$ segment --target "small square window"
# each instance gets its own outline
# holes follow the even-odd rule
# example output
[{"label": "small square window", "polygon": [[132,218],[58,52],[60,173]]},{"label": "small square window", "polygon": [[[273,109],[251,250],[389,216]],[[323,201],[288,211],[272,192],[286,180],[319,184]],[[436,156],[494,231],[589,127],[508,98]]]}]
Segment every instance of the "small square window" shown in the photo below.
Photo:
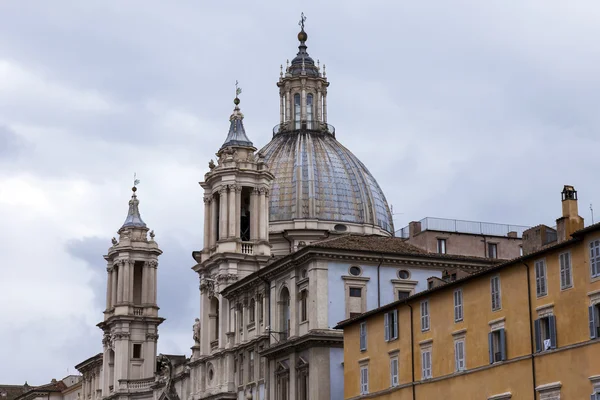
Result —
[{"label": "small square window", "polygon": [[437,252],[440,254],[446,254],[446,239],[437,239]]},{"label": "small square window", "polygon": [[409,291],[399,290],[398,293],[398,300],[402,300],[408,298],[410,296],[410,292]]},{"label": "small square window", "polygon": [[490,258],[494,259],[498,258],[497,249],[497,244],[495,243],[488,243],[488,258]]},{"label": "small square window", "polygon": [[133,346],[133,353],[132,358],[136,359],[140,359],[141,357],[142,351],[142,344],[138,343],[134,343]]},{"label": "small square window", "polygon": [[361,297],[362,295],[362,288],[358,288],[353,287],[349,288],[349,296],[352,297]]}]

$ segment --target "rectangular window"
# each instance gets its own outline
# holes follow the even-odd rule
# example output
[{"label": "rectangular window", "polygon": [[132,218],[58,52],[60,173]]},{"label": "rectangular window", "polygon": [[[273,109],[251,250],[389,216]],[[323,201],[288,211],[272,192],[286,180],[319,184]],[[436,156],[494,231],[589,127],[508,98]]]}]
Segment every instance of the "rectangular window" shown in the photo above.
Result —
[{"label": "rectangular window", "polygon": [[506,339],[505,330],[506,329],[502,328],[489,333],[489,356],[490,364],[507,360],[506,359]]},{"label": "rectangular window", "polygon": [[307,321],[308,295],[308,291],[303,289],[300,293],[300,322],[304,322]]},{"label": "rectangular window", "polygon": [[259,294],[257,302],[258,312],[258,319],[259,323],[262,323],[263,321],[263,296]]},{"label": "rectangular window", "polygon": [[496,311],[501,309],[502,308],[501,303],[501,295],[500,278],[499,276],[495,276],[491,278],[491,297],[492,311]]},{"label": "rectangular window", "polygon": [[556,326],[555,317],[554,315],[550,315],[545,317],[538,319],[534,322],[535,330],[536,352],[540,352],[549,350],[557,348]]},{"label": "rectangular window", "polygon": [[422,379],[428,379],[432,378],[432,353],[431,348],[427,348],[429,349],[423,349],[422,352],[422,358],[421,362],[422,370]]},{"label": "rectangular window", "polygon": [[454,318],[455,322],[458,322],[463,320],[463,300],[462,289],[458,289],[454,291]]},{"label": "rectangular window", "polygon": [[524,255],[523,248],[522,246],[519,246],[519,256],[523,256]]},{"label": "rectangular window", "polygon": [[255,380],[254,375],[254,351],[250,350],[249,353],[249,364],[248,377],[250,382],[252,382]]},{"label": "rectangular window", "polygon": [[362,288],[350,287],[349,290],[349,296],[352,297],[361,297],[362,295]]},{"label": "rectangular window", "polygon": [[460,339],[455,341],[454,346],[455,344],[455,368],[457,372],[463,371],[466,370],[465,344],[465,343],[464,339]]},{"label": "rectangular window", "polygon": [[560,274],[561,290],[573,287],[572,275],[571,258],[570,252],[566,252],[559,255],[560,267]]},{"label": "rectangular window", "polygon": [[497,244],[495,243],[488,243],[488,258],[490,258],[494,259],[498,258],[497,251]]},{"label": "rectangular window", "polygon": [[589,323],[590,337],[591,339],[600,338],[600,304],[596,304],[591,306],[590,306],[588,310],[589,314]]},{"label": "rectangular window", "polygon": [[408,298],[410,296],[410,292],[409,291],[399,290],[398,293],[398,300],[402,300]]},{"label": "rectangular window", "polygon": [[133,345],[132,358],[137,359],[143,358],[141,357],[142,351],[142,344],[138,343],[134,343]]},{"label": "rectangular window", "polygon": [[590,243],[590,259],[591,277],[593,278],[600,277],[600,240],[596,240]]},{"label": "rectangular window", "polygon": [[600,400],[600,389],[597,389],[591,396],[591,400]]},{"label": "rectangular window", "polygon": [[367,347],[367,326],[366,322],[361,322],[360,327],[360,350],[362,351],[366,351]]},{"label": "rectangular window", "polygon": [[367,394],[369,393],[368,378],[369,378],[368,373],[368,367],[369,366],[365,365],[360,367],[360,389],[361,387],[360,394],[362,395]]},{"label": "rectangular window", "polygon": [[545,260],[540,260],[535,262],[536,289],[537,298],[539,297],[547,295],[547,282],[546,265]]},{"label": "rectangular window", "polygon": [[398,366],[399,366],[398,361],[398,357],[395,356],[390,359],[390,386],[393,387],[398,386],[399,382],[398,375],[399,375]]},{"label": "rectangular window", "polygon": [[421,323],[421,331],[426,331],[430,329],[430,320],[429,315],[428,300],[426,300],[420,303]]},{"label": "rectangular window", "polygon": [[437,239],[437,252],[440,254],[446,254],[446,239]]},{"label": "rectangular window", "polygon": [[384,314],[384,327],[385,341],[389,341],[394,340],[398,338],[398,315],[397,310],[393,310]]}]

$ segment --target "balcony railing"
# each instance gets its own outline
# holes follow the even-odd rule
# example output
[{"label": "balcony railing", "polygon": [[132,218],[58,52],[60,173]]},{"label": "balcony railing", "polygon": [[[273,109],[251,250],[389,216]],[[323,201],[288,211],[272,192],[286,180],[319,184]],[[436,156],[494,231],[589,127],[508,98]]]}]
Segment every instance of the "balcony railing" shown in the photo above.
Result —
[{"label": "balcony railing", "polygon": [[[523,232],[531,227],[527,226],[513,225],[462,220],[447,219],[427,217],[420,221],[421,227],[421,232],[426,230],[448,232],[462,233],[492,236],[501,236],[508,237],[508,232],[516,232],[517,238],[522,238]],[[396,237],[409,238],[409,225],[395,232]]]},{"label": "balcony railing", "polygon": [[293,121],[289,121],[282,124],[277,124],[273,129],[273,136],[274,136],[280,133],[299,131],[297,132],[308,131],[326,133],[333,135],[335,138],[335,128],[331,125],[326,123],[315,121],[303,121],[297,122]]},{"label": "balcony railing", "polygon": [[142,390],[150,388],[154,381],[154,378],[144,378],[146,379],[129,380],[127,386],[128,389],[135,390]]},{"label": "balcony railing", "polygon": [[240,252],[243,254],[247,254],[252,255],[253,253],[253,245],[255,245],[251,242],[241,242],[240,245]]},{"label": "balcony railing", "polygon": [[136,316],[142,316],[143,314],[143,308],[141,307],[133,307],[133,314]]}]

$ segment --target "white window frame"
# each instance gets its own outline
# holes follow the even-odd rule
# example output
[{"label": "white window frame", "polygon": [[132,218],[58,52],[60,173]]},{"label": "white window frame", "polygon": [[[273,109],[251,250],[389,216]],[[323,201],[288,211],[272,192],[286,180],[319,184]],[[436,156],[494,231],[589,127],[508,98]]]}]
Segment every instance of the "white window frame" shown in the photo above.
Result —
[{"label": "white window frame", "polygon": [[421,349],[421,362],[422,376],[422,380],[431,379],[432,377],[432,346],[430,346]]},{"label": "white window frame", "polygon": [[[590,250],[590,273],[592,279],[600,278],[600,238],[595,240],[591,241],[589,246]],[[593,253],[595,249],[595,254]]]},{"label": "white window frame", "polygon": [[430,328],[430,318],[429,309],[428,304],[429,306],[429,300],[425,300],[420,303],[421,323],[421,331],[424,332],[429,330]]},{"label": "white window frame", "polygon": [[569,251],[559,254],[560,276],[560,282],[561,290],[565,290],[573,287],[572,261],[571,255],[570,251]]},{"label": "white window frame", "polygon": [[465,338],[463,337],[454,341],[455,361],[455,372],[462,372],[466,370],[466,345]]},{"label": "white window frame", "polygon": [[541,259],[535,261],[534,265],[536,286],[536,296],[539,298],[547,295],[548,293],[547,268],[545,259]]},{"label": "white window frame", "polygon": [[395,309],[384,314],[384,337],[386,342],[392,341],[398,339],[399,324],[398,321],[398,311],[399,310]]},{"label": "white window frame", "polygon": [[359,343],[361,352],[362,351],[366,351],[367,349],[367,325],[366,321],[364,321],[360,323],[360,343]]},{"label": "white window frame", "polygon": [[463,295],[462,288],[461,288],[454,290],[454,323],[463,321],[464,315],[463,299]]},{"label": "white window frame", "polygon": [[[491,303],[492,311],[497,311],[502,309],[501,292],[501,283],[499,275],[495,275],[490,279],[491,295]],[[498,282],[497,283],[497,288],[494,287],[494,281]]]},{"label": "white window frame", "polygon": [[390,357],[390,387],[395,387],[399,385],[399,360],[397,355]]},{"label": "white window frame", "polygon": [[369,371],[368,364],[365,364],[360,366],[360,393],[361,395],[365,395],[369,393]]}]

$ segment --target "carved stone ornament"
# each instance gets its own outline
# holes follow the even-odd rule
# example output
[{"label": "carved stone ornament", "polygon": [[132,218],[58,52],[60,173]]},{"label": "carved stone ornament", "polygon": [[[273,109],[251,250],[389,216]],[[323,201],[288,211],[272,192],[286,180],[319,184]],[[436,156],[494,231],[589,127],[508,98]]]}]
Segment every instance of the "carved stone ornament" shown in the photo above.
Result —
[{"label": "carved stone ornament", "polygon": [[102,340],[102,344],[108,348],[113,349],[113,341],[111,336],[110,333],[105,333]]},{"label": "carved stone ornament", "polygon": [[158,264],[159,263],[155,260],[151,260],[147,262],[149,267],[153,268],[157,268]]},{"label": "carved stone ornament", "polygon": [[194,323],[193,326],[193,339],[196,345],[200,343],[201,326],[199,318],[196,318]]},{"label": "carved stone ornament", "polygon": [[216,167],[214,161],[211,159],[208,164],[209,168],[211,171]]},{"label": "carved stone ornament", "polygon": [[127,332],[114,332],[112,336],[113,340],[117,340],[126,339],[130,337],[130,334]]},{"label": "carved stone ornament", "polygon": [[146,340],[151,340],[155,341],[158,340],[159,336],[157,333],[146,333]]},{"label": "carved stone ornament", "polygon": [[116,246],[118,243],[117,239],[116,239],[114,236],[111,240],[113,246]]},{"label": "carved stone ornament", "polygon": [[227,186],[225,185],[221,187],[220,187],[218,191],[219,193],[219,194],[223,195],[223,194],[227,193]]},{"label": "carved stone ornament", "polygon": [[153,241],[155,237],[155,234],[153,230],[151,230],[149,234],[150,237]]},{"label": "carved stone ornament", "polygon": [[234,274],[218,274],[216,278],[217,282],[222,283],[226,283],[233,282],[238,280],[238,276]]},{"label": "carved stone ornament", "polygon": [[199,288],[201,293],[207,293],[208,297],[211,298],[218,294],[218,291],[215,284],[215,279],[211,276],[207,278],[206,278],[202,276],[200,278],[200,284]]},{"label": "carved stone ornament", "polygon": [[212,202],[212,196],[205,196],[203,199],[204,203],[210,205]]}]

